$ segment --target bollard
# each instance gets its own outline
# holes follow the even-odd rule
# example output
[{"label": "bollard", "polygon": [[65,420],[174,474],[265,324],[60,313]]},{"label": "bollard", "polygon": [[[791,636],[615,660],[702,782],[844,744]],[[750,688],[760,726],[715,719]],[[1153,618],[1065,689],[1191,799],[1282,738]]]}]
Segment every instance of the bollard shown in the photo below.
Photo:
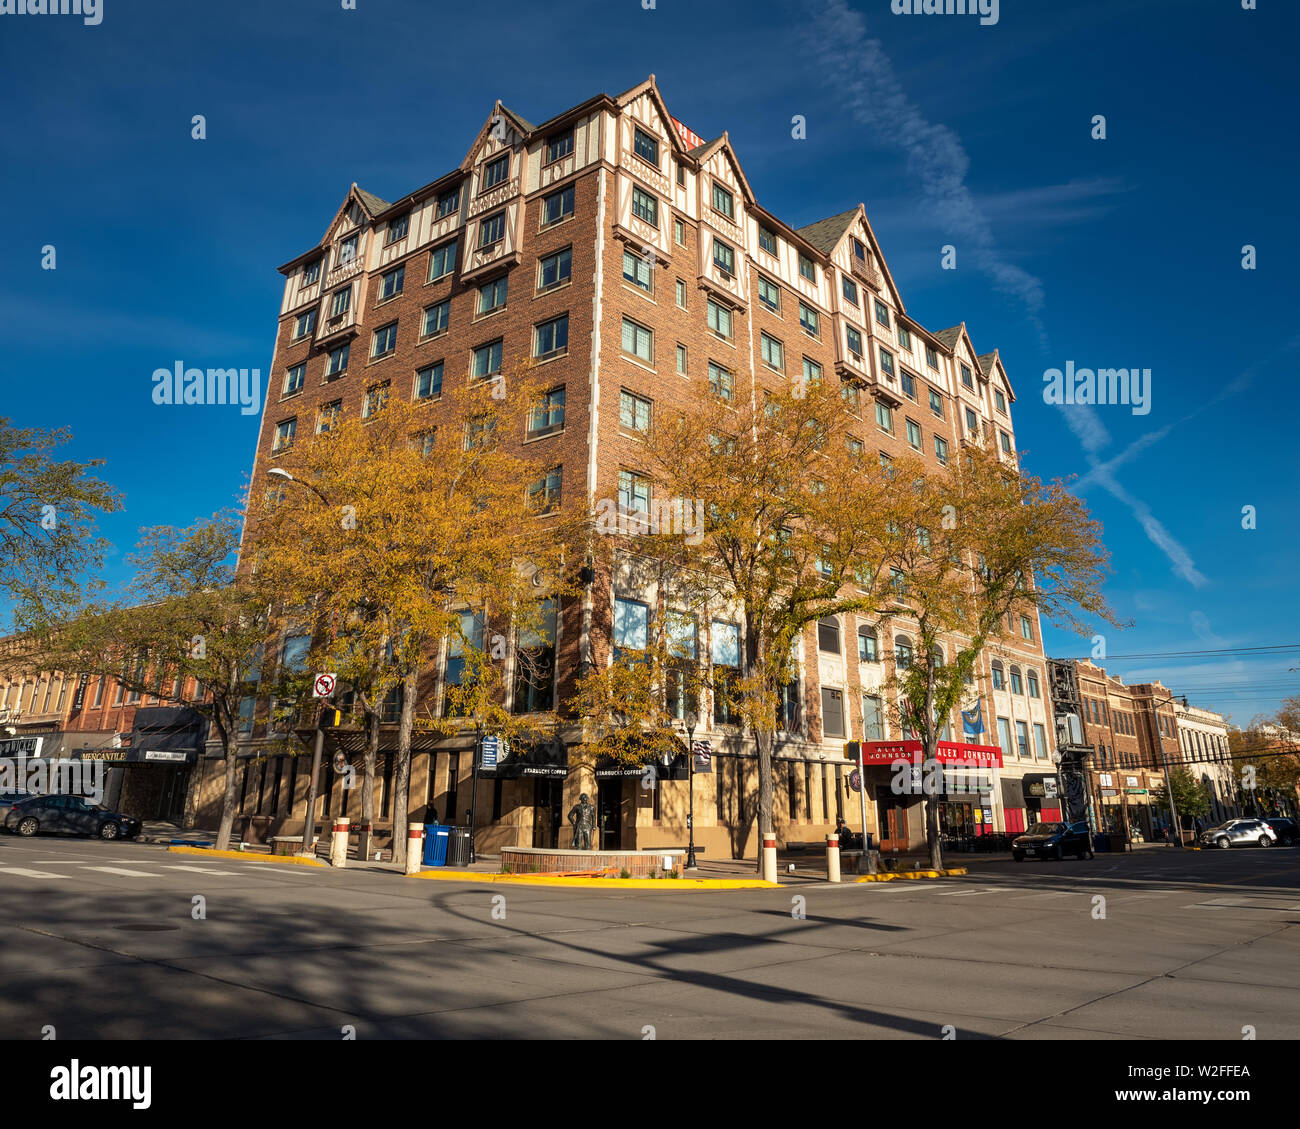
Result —
[{"label": "bollard", "polygon": [[837,883],[841,882],[841,872],[839,842],[838,835],[833,834],[827,836],[826,845],[827,871],[828,882]]},{"label": "bollard", "polygon": [[777,878],[777,859],[776,840],[773,833],[764,833],[762,840],[762,872],[763,880],[775,883]]},{"label": "bollard", "polygon": [[419,823],[408,825],[408,839],[405,871],[407,875],[417,874],[421,871],[423,847],[424,829]]},{"label": "bollard", "polygon": [[330,855],[331,865],[335,867],[345,867],[347,863],[349,824],[346,818],[334,820]]}]

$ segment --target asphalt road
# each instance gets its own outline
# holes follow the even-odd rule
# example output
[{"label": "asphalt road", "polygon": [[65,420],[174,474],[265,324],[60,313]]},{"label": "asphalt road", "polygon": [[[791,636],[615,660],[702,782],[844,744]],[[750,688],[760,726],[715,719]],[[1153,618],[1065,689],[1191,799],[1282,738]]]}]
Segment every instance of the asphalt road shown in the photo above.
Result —
[{"label": "asphalt road", "polygon": [[358,867],[340,871],[178,855],[144,844],[0,835],[0,1037],[39,1039],[48,1024],[59,1038],[342,1038],[350,1025],[358,1038],[596,1037],[601,1038],[941,1038],[949,1025],[956,1038],[1240,1038],[1252,1026],[1258,1039],[1300,1038],[1300,849],[1177,852],[1171,849],[1059,862],[972,862],[968,877],[936,881],[711,893],[613,892],[425,881]]}]

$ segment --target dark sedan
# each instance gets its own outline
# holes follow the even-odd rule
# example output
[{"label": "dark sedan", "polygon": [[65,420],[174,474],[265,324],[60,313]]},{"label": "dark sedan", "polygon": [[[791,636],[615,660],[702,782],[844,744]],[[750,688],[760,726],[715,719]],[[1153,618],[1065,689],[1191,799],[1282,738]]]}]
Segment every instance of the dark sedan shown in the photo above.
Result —
[{"label": "dark sedan", "polygon": [[141,831],[141,820],[111,810],[78,796],[66,795],[34,796],[6,805],[3,827],[26,838],[43,832],[91,836],[104,839],[133,838]]},{"label": "dark sedan", "polygon": [[1094,857],[1091,836],[1087,823],[1040,822],[1033,825],[1027,832],[1013,840],[1012,847],[1013,860],[1020,862],[1026,858],[1063,859],[1065,855],[1072,854],[1081,859]]},{"label": "dark sedan", "polygon": [[1272,829],[1279,842],[1283,846],[1291,846],[1300,841],[1300,830],[1293,819],[1281,817],[1269,817],[1264,820]]}]

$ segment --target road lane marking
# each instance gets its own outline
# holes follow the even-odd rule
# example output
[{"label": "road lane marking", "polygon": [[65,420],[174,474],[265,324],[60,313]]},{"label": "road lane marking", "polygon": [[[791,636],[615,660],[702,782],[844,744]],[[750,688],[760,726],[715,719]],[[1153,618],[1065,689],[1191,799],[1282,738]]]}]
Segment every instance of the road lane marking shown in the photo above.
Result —
[{"label": "road lane marking", "polygon": [[201,865],[175,864],[161,864],[167,869],[175,870],[192,871],[210,875],[237,876],[245,872],[237,872],[214,869],[209,866]]},{"label": "road lane marking", "polygon": [[66,878],[70,875],[51,872],[38,871],[26,868],[7,866],[0,869],[0,876],[9,875],[17,875],[25,877],[44,878]]}]

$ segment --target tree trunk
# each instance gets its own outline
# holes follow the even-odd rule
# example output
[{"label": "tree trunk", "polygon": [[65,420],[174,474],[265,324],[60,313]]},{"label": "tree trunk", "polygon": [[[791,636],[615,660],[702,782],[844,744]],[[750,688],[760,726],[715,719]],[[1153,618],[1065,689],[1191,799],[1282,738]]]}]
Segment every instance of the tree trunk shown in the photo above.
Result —
[{"label": "tree trunk", "polygon": [[381,713],[378,709],[367,716],[367,741],[363,759],[363,776],[361,830],[358,839],[358,858],[363,860],[369,857],[375,816],[375,804],[374,791],[377,761],[380,739]]},{"label": "tree trunk", "polygon": [[217,850],[229,850],[236,802],[236,764],[235,749],[223,733],[222,737],[224,758],[225,784],[222,809],[216,845]]},{"label": "tree trunk", "polygon": [[773,820],[774,794],[773,760],[774,732],[771,728],[765,727],[754,732],[758,761],[758,810],[757,825],[758,835],[757,870],[761,873],[763,856],[762,845],[763,834],[774,830]]},{"label": "tree trunk", "polygon": [[394,845],[393,850],[393,861],[404,868],[407,858],[409,812],[410,814],[409,789],[411,744],[418,675],[417,671],[411,670],[406,674],[403,685],[403,700],[399,726],[392,800]]}]

